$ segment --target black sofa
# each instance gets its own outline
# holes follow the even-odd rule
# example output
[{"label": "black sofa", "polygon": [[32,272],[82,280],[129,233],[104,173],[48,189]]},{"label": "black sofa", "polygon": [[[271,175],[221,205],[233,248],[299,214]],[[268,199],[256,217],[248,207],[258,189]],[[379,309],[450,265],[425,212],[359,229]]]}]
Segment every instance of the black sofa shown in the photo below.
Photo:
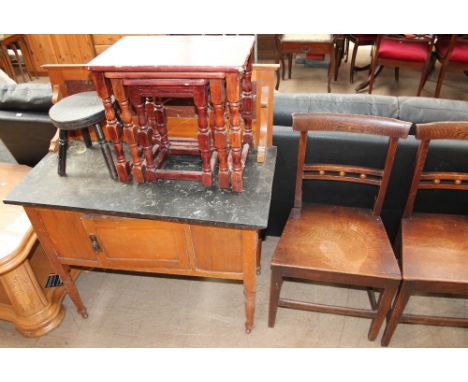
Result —
[{"label": "black sofa", "polygon": [[[439,121],[468,121],[468,102],[416,97],[400,97],[365,95],[317,94],[288,94],[276,93],[274,101],[274,113],[273,144],[278,147],[278,154],[274,182],[269,224],[265,235],[280,236],[293,204],[299,134],[292,130],[292,112],[325,112],[375,115],[401,119],[415,124]],[[337,163],[367,166],[383,166],[387,139],[375,136],[364,136],[360,134],[317,133],[309,133],[307,161],[323,163]],[[382,214],[383,220],[391,240],[395,238],[409,189],[418,143],[413,134],[400,142]],[[352,183],[327,181],[305,181],[303,198],[305,202],[327,203],[370,208],[376,194],[376,187]],[[468,141],[438,141],[432,143],[425,170],[468,171]],[[461,214],[468,214],[468,194],[458,191],[436,190],[438,191],[419,191],[414,210]],[[414,134],[414,127],[410,133]]]},{"label": "black sofa", "polygon": [[42,84],[27,83],[0,86],[0,138],[14,157],[18,163],[27,165],[31,167],[35,165],[47,154],[50,142],[55,133],[56,129],[52,124],[48,115],[48,112],[51,106],[52,94],[50,84]]}]

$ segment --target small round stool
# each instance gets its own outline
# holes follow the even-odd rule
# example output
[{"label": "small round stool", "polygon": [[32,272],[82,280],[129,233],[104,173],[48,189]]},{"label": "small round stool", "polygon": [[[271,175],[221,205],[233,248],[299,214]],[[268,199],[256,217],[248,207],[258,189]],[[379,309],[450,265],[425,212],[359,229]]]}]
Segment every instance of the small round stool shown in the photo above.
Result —
[{"label": "small round stool", "polygon": [[49,115],[55,127],[59,129],[58,173],[61,177],[66,175],[66,156],[68,131],[81,129],[85,143],[88,148],[92,146],[91,140],[87,128],[90,126],[94,126],[104,159],[112,179],[117,180],[117,174],[109,145],[105,139],[100,124],[104,118],[105,112],[101,100],[95,91],[79,93],[64,98],[54,105],[49,111]]}]

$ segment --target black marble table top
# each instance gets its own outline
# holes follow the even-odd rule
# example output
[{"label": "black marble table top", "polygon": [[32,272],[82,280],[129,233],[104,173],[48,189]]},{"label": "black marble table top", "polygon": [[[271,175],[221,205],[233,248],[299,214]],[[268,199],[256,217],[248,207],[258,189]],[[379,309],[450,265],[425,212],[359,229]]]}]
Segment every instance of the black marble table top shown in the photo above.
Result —
[{"label": "black marble table top", "polygon": [[267,227],[276,157],[276,147],[268,148],[265,163],[257,163],[255,153],[248,156],[244,176],[244,192],[238,193],[219,189],[215,180],[213,188],[206,188],[198,182],[177,180],[160,180],[156,183],[137,184],[133,183],[126,184],[111,180],[109,176],[100,151],[96,143],[89,150],[81,142],[70,145],[67,154],[67,176],[61,178],[57,174],[57,154],[49,153],[16,187],[3,201],[8,204],[81,211],[137,218],[156,219],[250,229],[262,229]]}]

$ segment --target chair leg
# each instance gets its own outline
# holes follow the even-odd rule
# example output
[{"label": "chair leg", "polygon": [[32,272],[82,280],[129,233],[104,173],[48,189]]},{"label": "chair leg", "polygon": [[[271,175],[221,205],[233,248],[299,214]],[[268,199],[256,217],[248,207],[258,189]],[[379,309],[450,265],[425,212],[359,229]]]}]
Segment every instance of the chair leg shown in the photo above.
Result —
[{"label": "chair leg", "polygon": [[68,136],[68,132],[69,131],[60,129],[59,132],[59,142],[58,163],[58,175],[61,176],[65,176],[66,174],[66,155],[68,143],[67,140]]},{"label": "chair leg", "polygon": [[284,55],[282,53],[281,58],[281,63],[282,75],[281,75],[283,82],[285,79],[285,74],[286,68]]},{"label": "chair leg", "polygon": [[332,48],[330,55],[330,60],[328,72],[327,86],[327,90],[329,94],[331,91],[331,81],[333,76],[335,72],[336,61],[334,51]]},{"label": "chair leg", "polygon": [[353,83],[354,81],[354,75],[355,69],[354,71],[355,66],[355,62],[357,54],[358,49],[358,45],[357,42],[354,46],[353,50],[352,57],[350,65],[350,83]]},{"label": "chair leg", "polygon": [[388,346],[389,343],[398,324],[405,307],[408,301],[410,296],[408,284],[404,281],[403,281],[399,291],[388,322],[381,340],[381,346]]},{"label": "chair leg", "polygon": [[92,147],[92,143],[90,135],[88,128],[82,128],[81,131],[83,139],[84,142],[86,147],[88,148]]},{"label": "chair leg", "polygon": [[439,98],[443,81],[444,81],[447,70],[447,66],[449,66],[445,63],[443,63],[440,69],[440,70],[436,87],[435,96],[435,98]]},{"label": "chair leg", "polygon": [[377,58],[377,53],[375,53],[371,64],[371,69],[369,82],[368,89],[368,94],[372,94],[372,92],[374,81],[376,76]]},{"label": "chair leg", "polygon": [[292,67],[293,55],[294,54],[290,53],[288,55],[288,79],[291,79],[292,75]]},{"label": "chair leg", "polygon": [[270,296],[269,309],[269,315],[268,326],[272,328],[274,327],[275,323],[281,289],[283,281],[281,270],[275,267],[272,267],[271,272]]},{"label": "chair leg", "polygon": [[[280,71],[282,66],[280,64],[280,69],[279,67],[276,71],[276,81],[275,90],[277,90],[279,89],[280,81]],[[281,59],[279,56],[275,61],[275,64],[279,64]],[[283,66],[284,68],[284,65]]]},{"label": "chair leg", "polygon": [[393,285],[395,286],[388,287],[383,291],[383,295],[379,299],[379,304],[376,316],[373,320],[368,334],[368,339],[372,341],[376,338],[379,332],[383,322],[387,314],[391,307],[391,304],[394,298],[397,291],[398,285]]},{"label": "chair leg", "polygon": [[398,82],[399,82],[399,68],[397,67],[395,67],[394,71],[395,81]]},{"label": "chair leg", "polygon": [[426,63],[422,71],[420,83],[418,89],[417,97],[418,96],[420,96],[428,77],[431,69],[431,60],[429,59]]},{"label": "chair leg", "polygon": [[349,52],[350,39],[348,38],[346,38],[345,50],[344,55],[345,53],[345,58],[344,62],[346,63],[348,62]]},{"label": "chair leg", "polygon": [[110,175],[112,179],[117,180],[118,176],[117,173],[110,148],[108,142],[106,141],[101,127],[100,124],[96,124],[95,127],[96,133],[101,150],[107,167]]}]

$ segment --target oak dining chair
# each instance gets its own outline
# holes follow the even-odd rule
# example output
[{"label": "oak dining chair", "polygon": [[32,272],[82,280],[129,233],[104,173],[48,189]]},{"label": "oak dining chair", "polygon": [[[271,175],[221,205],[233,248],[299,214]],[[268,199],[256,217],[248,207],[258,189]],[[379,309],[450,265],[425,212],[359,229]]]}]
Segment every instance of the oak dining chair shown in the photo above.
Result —
[{"label": "oak dining chair", "polygon": [[[269,326],[274,327],[279,307],[371,318],[372,322],[368,335],[369,340],[375,339],[386,316],[401,280],[400,270],[380,216],[391,173],[399,139],[407,137],[411,123],[389,118],[363,115],[332,114],[322,113],[300,114],[293,113],[293,129],[300,132],[294,205],[271,262],[271,276],[269,318]],[[383,169],[350,165],[328,164],[305,164],[308,131],[320,132],[351,133],[383,136],[388,142]],[[362,309],[305,302],[280,297],[281,287],[285,278],[343,285],[354,288],[367,288],[372,309]],[[349,182],[373,186],[377,188],[376,199],[372,209],[320,204],[307,204],[302,202],[302,189],[304,180],[315,180]],[[373,290],[380,290],[381,293],[377,303]]]},{"label": "oak dining chair", "polygon": [[462,296],[468,295],[468,216],[437,213],[423,213],[413,212],[416,196],[419,190],[439,190],[468,191],[468,172],[424,171],[425,164],[429,149],[430,142],[434,140],[468,140],[468,122],[436,122],[416,126],[416,138],[420,140],[413,177],[401,225],[400,237],[402,272],[402,282],[381,341],[382,346],[388,345],[399,322],[405,323],[468,327],[468,318],[445,317],[425,315],[405,314],[404,310],[411,296],[422,293],[447,294]]}]

